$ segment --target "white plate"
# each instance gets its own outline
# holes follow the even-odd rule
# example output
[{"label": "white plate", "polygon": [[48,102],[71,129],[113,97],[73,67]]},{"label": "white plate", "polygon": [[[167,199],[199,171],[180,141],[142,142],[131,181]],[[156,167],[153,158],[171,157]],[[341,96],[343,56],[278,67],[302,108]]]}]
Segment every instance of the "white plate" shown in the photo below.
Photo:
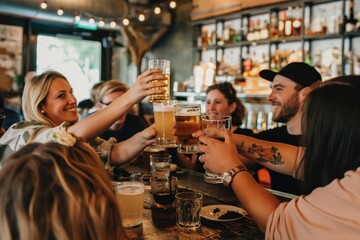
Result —
[{"label": "white plate", "polygon": [[[210,206],[206,206],[202,207],[201,212],[201,216],[206,219],[214,221],[226,222],[227,221],[233,221],[242,218],[248,214],[245,210],[239,207],[228,205],[208,205]],[[231,218],[221,219],[220,217],[228,212],[229,211],[234,211],[240,214],[241,216],[233,218]]]}]

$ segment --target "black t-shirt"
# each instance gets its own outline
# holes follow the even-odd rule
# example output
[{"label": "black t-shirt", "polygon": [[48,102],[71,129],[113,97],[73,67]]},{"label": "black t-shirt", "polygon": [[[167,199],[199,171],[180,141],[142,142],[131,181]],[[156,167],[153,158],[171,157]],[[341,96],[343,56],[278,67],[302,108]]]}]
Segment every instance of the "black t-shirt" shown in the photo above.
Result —
[{"label": "black t-shirt", "polygon": [[[300,140],[301,135],[292,135],[288,133],[286,126],[281,126],[283,127],[279,127],[260,132],[256,134],[252,134],[248,132],[241,130],[233,132],[235,133],[242,134],[254,137],[263,140],[283,143],[295,146],[299,146]],[[272,189],[293,194],[299,195],[302,193],[301,186],[301,181],[296,179],[291,176],[279,173],[275,171],[268,169],[270,174],[271,179],[271,183]]]},{"label": "black t-shirt", "polygon": [[123,128],[117,131],[111,130],[109,130],[109,129],[100,135],[100,138],[107,140],[111,137],[112,137],[116,138],[117,142],[120,142],[126,140],[130,138],[137,133],[143,130],[147,127],[147,122],[146,124],[145,120],[138,116],[130,113],[128,113]]}]

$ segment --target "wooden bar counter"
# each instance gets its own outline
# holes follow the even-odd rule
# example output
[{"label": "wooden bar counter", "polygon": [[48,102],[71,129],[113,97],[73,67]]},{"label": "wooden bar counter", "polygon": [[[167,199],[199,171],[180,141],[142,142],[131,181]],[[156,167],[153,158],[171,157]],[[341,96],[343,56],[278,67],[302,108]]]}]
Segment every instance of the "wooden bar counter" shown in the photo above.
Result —
[{"label": "wooden bar counter", "polygon": [[[264,239],[264,235],[257,226],[250,216],[246,216],[240,219],[234,221],[222,222],[212,221],[202,218],[202,225],[197,231],[183,231],[175,225],[162,228],[155,226],[152,221],[150,206],[153,200],[150,191],[150,186],[146,185],[145,189],[144,214],[143,224],[137,227],[131,229],[127,229],[126,231],[130,239],[153,239],[159,240],[164,239],[168,240],[177,239],[248,239]],[[241,207],[240,203],[231,189],[226,187],[221,184],[209,184],[204,181],[204,175],[200,173],[183,169],[178,169],[174,175],[178,178],[178,187],[179,191],[195,191],[203,194],[203,206],[218,204],[223,204]],[[124,168],[131,173],[141,173],[145,170],[135,165],[129,165]],[[282,201],[288,200],[293,196],[274,192]]]}]

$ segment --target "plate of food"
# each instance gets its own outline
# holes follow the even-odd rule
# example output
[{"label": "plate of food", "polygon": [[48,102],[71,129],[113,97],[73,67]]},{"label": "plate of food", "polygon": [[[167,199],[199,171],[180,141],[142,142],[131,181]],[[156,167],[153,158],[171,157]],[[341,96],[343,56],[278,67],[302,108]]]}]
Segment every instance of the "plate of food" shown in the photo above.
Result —
[{"label": "plate of food", "polygon": [[208,205],[210,206],[206,206],[202,207],[201,212],[201,216],[206,219],[208,220],[224,222],[228,221],[232,221],[240,219],[249,214],[243,209],[242,208],[230,205]]}]

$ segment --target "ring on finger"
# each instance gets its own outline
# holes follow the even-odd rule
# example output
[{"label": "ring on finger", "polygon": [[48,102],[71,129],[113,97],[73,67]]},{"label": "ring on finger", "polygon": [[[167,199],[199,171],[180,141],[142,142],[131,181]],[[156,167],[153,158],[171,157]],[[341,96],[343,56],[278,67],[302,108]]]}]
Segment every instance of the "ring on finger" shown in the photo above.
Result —
[{"label": "ring on finger", "polygon": [[204,156],[202,155],[199,156],[199,161],[203,163],[204,162],[202,158]]}]

